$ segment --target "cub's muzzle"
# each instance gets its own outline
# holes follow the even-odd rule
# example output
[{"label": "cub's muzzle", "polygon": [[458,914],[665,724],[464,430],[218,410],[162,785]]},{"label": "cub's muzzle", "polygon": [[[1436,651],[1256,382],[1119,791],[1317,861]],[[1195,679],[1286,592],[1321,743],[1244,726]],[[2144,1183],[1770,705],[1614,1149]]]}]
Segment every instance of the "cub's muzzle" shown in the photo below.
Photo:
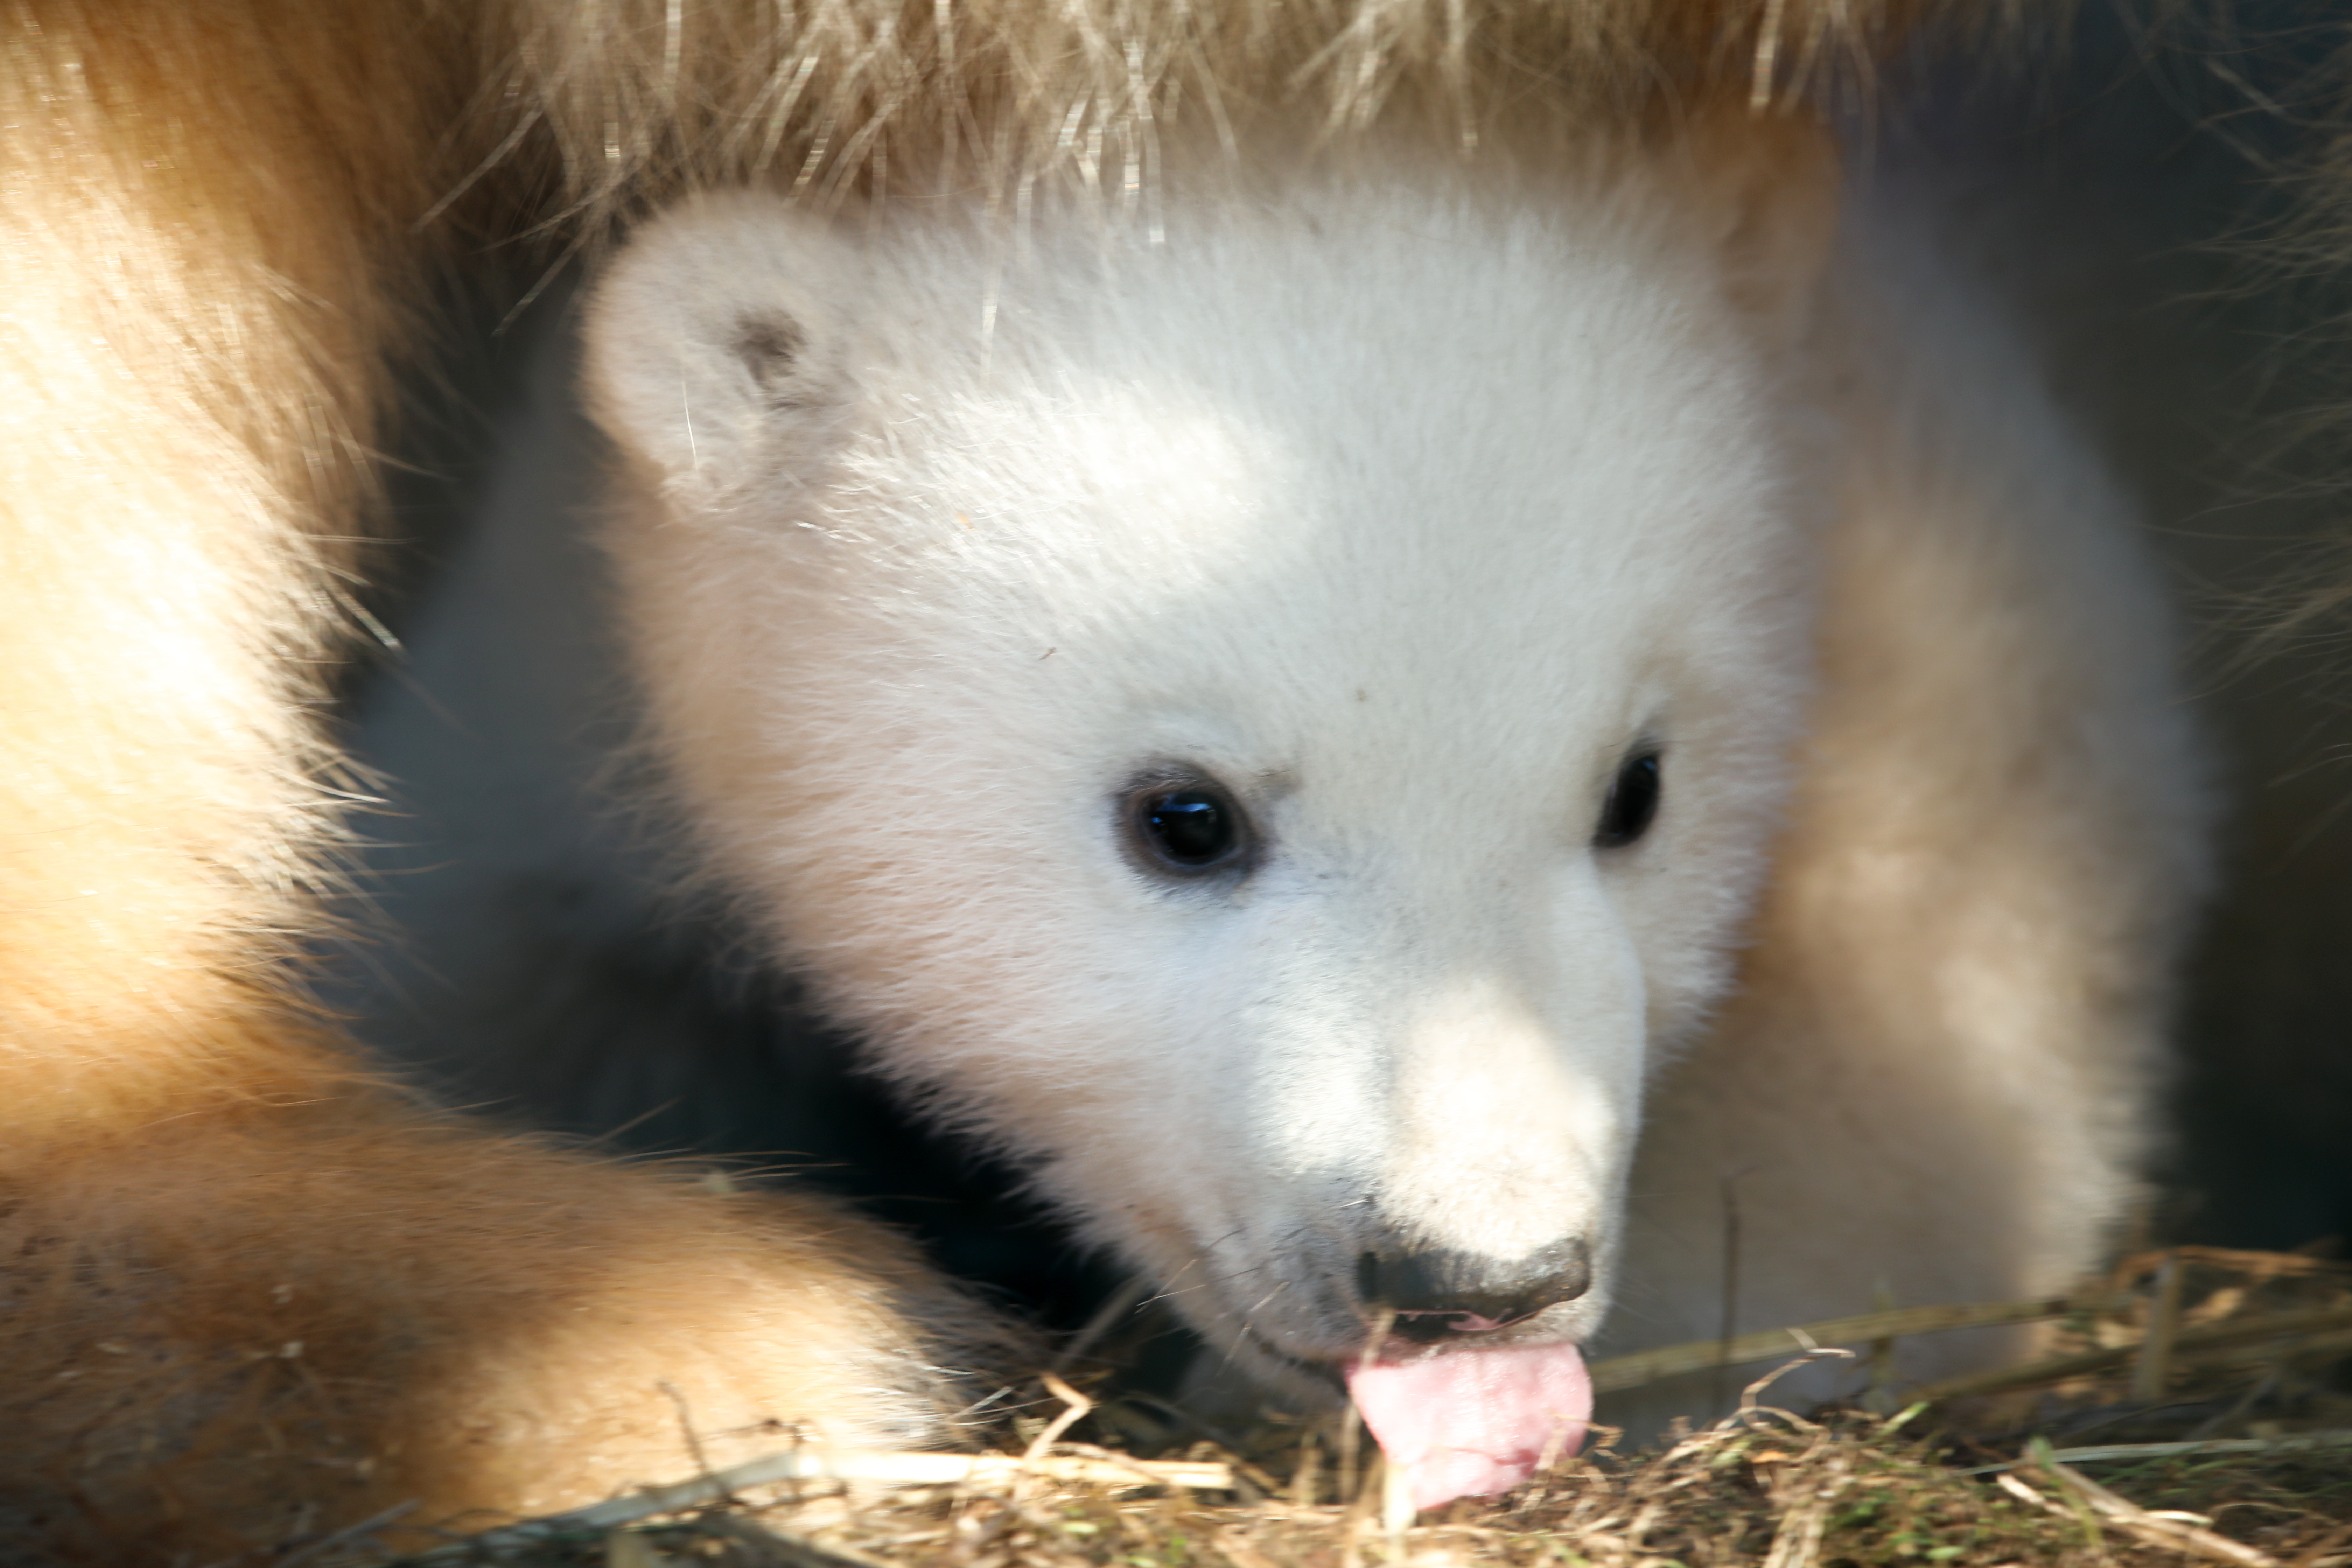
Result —
[{"label": "cub's muzzle", "polygon": [[1515,1259],[1499,1260],[1442,1247],[1410,1249],[1393,1247],[1361,1252],[1356,1265],[1356,1291],[1368,1318],[1393,1315],[1392,1334],[1413,1342],[1433,1342],[1459,1334],[1486,1332],[1505,1328],[1584,1295],[1592,1284],[1591,1248],[1583,1237],[1567,1238]]}]

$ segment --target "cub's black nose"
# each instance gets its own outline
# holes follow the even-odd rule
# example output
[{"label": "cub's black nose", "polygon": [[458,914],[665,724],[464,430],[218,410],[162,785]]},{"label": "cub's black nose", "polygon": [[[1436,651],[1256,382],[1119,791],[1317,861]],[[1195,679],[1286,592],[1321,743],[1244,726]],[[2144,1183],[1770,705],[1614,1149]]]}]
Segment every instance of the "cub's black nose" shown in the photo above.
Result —
[{"label": "cub's black nose", "polygon": [[1427,1342],[1456,1333],[1482,1331],[1506,1326],[1585,1294],[1591,1283],[1591,1250],[1583,1237],[1564,1240],[1517,1259],[1496,1260],[1444,1249],[1364,1251],[1357,1261],[1357,1287],[1366,1310],[1396,1313],[1392,1332],[1408,1339]]}]

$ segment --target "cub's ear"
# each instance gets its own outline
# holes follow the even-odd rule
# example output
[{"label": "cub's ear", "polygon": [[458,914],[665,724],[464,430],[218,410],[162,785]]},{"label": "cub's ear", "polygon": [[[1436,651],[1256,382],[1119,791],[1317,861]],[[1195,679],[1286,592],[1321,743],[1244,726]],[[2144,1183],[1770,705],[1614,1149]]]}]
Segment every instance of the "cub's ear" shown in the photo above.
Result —
[{"label": "cub's ear", "polygon": [[782,476],[822,452],[850,402],[846,323],[861,287],[857,246],[830,225],[758,192],[698,196],[658,217],[632,237],[595,286],[586,314],[583,360],[586,406],[606,434],[668,494],[681,500],[707,498],[769,474]]},{"label": "cub's ear", "polygon": [[1786,346],[1803,337],[1812,324],[1822,281],[1835,247],[1843,179],[1838,144],[1827,129],[1793,112],[1754,109],[1743,102],[1717,102],[1696,107],[1668,133],[1695,181],[1701,216],[1720,253],[1727,293],[1771,346]]}]

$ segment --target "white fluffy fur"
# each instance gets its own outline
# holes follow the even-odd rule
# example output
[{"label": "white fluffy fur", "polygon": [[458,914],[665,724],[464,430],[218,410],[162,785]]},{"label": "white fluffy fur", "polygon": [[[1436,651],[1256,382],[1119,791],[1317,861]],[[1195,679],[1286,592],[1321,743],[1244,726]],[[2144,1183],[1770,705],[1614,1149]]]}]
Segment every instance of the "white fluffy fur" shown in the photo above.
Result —
[{"label": "white fluffy fur", "polygon": [[[724,1194],[431,1113],[380,1085],[355,1041],[289,996],[288,965],[323,939],[312,889],[333,877],[335,749],[318,723],[383,447],[397,439],[393,364],[463,375],[462,321],[419,312],[446,284],[471,308],[508,302],[503,269],[594,247],[613,226],[688,191],[750,181],[799,193],[814,211],[989,190],[1011,215],[1073,188],[1147,212],[1178,144],[1219,142],[1240,156],[1391,137],[1434,155],[1664,122],[1697,103],[1821,102],[1920,16],[1985,9],[1897,0],[517,0],[333,7],[296,0],[26,0],[1,53],[1,365],[11,431],[0,504],[5,911],[0,927],[0,1556],[10,1562],[210,1562],[309,1549],[356,1520],[404,1517],[422,1533],[454,1517],[574,1504],[688,1462],[666,1386],[685,1395],[717,1463],[789,1420],[853,1441],[901,1441],[958,1397],[940,1368],[986,1365],[992,1321],[880,1230],[813,1199]],[[450,926],[516,940],[512,905],[483,903]],[[518,1055],[530,1033],[482,1006],[483,1035]]]},{"label": "white fluffy fur", "polygon": [[[709,860],[902,1084],[1020,1154],[1085,1230],[1168,1286],[1193,1321],[1264,1378],[1360,1351],[1354,1259],[1400,1242],[1503,1261],[1587,1237],[1602,1282],[1517,1334],[1589,1340],[1622,1294],[1630,1343],[1712,1330],[1723,1175],[1747,1184],[1748,1300],[1770,1322],[1865,1305],[1873,1271],[1913,1300],[2054,1288],[2088,1265],[2127,1196],[2157,1048],[2158,979],[2195,868],[2194,788],[2162,679],[2164,638],[2119,506],[1999,336],[1903,247],[1856,237],[1822,277],[1815,169],[1763,155],[1696,160],[1631,151],[1561,174],[1321,171],[1252,193],[1178,184],[1149,223],[1048,216],[1022,230],[936,205],[826,222],[755,196],[702,198],[653,226],[605,279],[587,331],[591,405],[627,457],[615,552],[650,718]],[[1171,763],[1214,776],[1244,802],[1265,841],[1247,873],[1184,883],[1144,868],[1121,836],[1124,792]],[[1639,743],[1663,747],[1666,805],[1645,840],[1613,851],[1590,842],[1611,777]],[[1668,1079],[1630,1188],[1646,1085],[1718,1007],[1690,1070]],[[1792,810],[1760,925],[1749,921],[1780,824]]]}]

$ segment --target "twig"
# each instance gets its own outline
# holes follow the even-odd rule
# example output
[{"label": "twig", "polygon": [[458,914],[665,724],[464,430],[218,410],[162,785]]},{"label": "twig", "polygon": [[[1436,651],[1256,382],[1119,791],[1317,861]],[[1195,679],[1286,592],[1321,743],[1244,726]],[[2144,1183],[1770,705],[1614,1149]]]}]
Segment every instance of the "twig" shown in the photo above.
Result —
[{"label": "twig", "polygon": [[1409,1468],[1391,1461],[1381,1465],[1381,1524],[1390,1544],[1391,1563],[1403,1561],[1403,1532],[1412,1524],[1417,1511],[1412,1498]]},{"label": "twig", "polygon": [[[2039,1492],[2011,1473],[2003,1472],[1993,1479],[1999,1489],[2019,1500],[2071,1521],[2078,1520],[2075,1510]],[[2096,1530],[2090,1530],[2088,1544],[2096,1547]]]},{"label": "twig", "polygon": [[292,1568],[296,1564],[320,1557],[335,1549],[356,1542],[413,1512],[419,1505],[414,1499],[397,1503],[369,1517],[275,1558],[274,1568]]},{"label": "twig", "polygon": [[743,1489],[801,1480],[857,1481],[898,1485],[1008,1486],[1026,1472],[1062,1481],[1082,1481],[1108,1486],[1166,1485],[1202,1490],[1233,1490],[1233,1468],[1222,1462],[1111,1459],[1055,1456],[1028,1459],[1019,1456],[798,1449],[770,1455],[687,1480],[489,1531],[423,1554],[415,1562],[436,1562],[457,1557],[467,1552],[509,1548],[560,1537],[586,1535],[715,1502]]},{"label": "twig", "polygon": [[1335,1444],[1335,1477],[1336,1501],[1351,1508],[1359,1495],[1359,1458],[1362,1428],[1360,1412],[1351,1399],[1339,1416],[1339,1424]]},{"label": "twig", "polygon": [[[1895,1409],[1895,1337],[1880,1336],[1871,1341],[1868,1353],[1869,1383],[1864,1400],[1864,1407],[1884,1416]],[[1876,1283],[1874,1292],[1874,1306],[1881,1312],[1895,1310],[1895,1292],[1883,1276]]]},{"label": "twig", "polygon": [[[1336,1481],[1339,1502],[1352,1507],[1360,1496],[1358,1461],[1363,1426],[1362,1416],[1351,1394],[1341,1416],[1336,1445]],[[1376,1321],[1370,1326],[1360,1352],[1358,1364],[1359,1372],[1373,1364],[1397,1317],[1393,1310],[1382,1309]]]},{"label": "twig", "polygon": [[2193,1358],[2192,1366],[2206,1371],[2258,1366],[2275,1367],[2284,1363],[2330,1360],[2352,1352],[2352,1325],[2331,1332],[2303,1334],[2283,1340],[2266,1339],[2205,1351]]},{"label": "twig", "polygon": [[1762,1568],[1811,1568],[1818,1558],[1831,1508],[1850,1479],[1849,1464],[1838,1463],[1811,1493],[1790,1508],[1780,1520]]},{"label": "twig", "polygon": [[2158,1267],[2156,1293],[2150,1306],[2147,1327],[2134,1370],[2133,1396],[2139,1403],[2152,1405],[2161,1400],[2170,1370],[2174,1338],[2178,1331],[2185,1270],[2178,1253],[2168,1254]]},{"label": "twig", "polygon": [[[1716,1424],[1714,1430],[1726,1432],[1737,1430],[1749,1424],[1749,1419],[1764,1411],[1807,1432],[1818,1430],[1815,1425],[1785,1409],[1760,1406],[1761,1396],[1772,1384],[1792,1372],[1819,1360],[1853,1359],[1854,1352],[1847,1349],[1818,1346],[1808,1342],[1803,1344],[1803,1352],[1766,1373],[1744,1388],[1737,1410]],[[1802,1330],[1790,1331],[1803,1339]]]},{"label": "twig", "polygon": [[[2141,1542],[2244,1568],[2283,1568],[2277,1558],[2182,1519],[2149,1512],[2056,1461],[2045,1441],[2037,1441],[2032,1460],[2042,1474],[2074,1496],[2108,1528]],[[2057,1513],[2070,1516],[2074,1510],[2039,1493],[2011,1473],[1996,1478],[2003,1490]]]},{"label": "twig", "polygon": [[1303,1509],[1313,1507],[1317,1503],[1316,1458],[1318,1449],[1311,1428],[1302,1427],[1297,1461],[1291,1484],[1291,1499],[1294,1507]]},{"label": "twig", "polygon": [[[2334,1347],[2336,1336],[2320,1337],[2325,1330],[2352,1330],[2352,1308],[2336,1306],[2220,1323],[2179,1332],[2173,1340],[2173,1355],[2190,1360],[2189,1352],[2238,1347],[2287,1335],[2310,1336],[2309,1345],[2285,1347],[2284,1353]],[[1936,1402],[2062,1381],[2122,1365],[2138,1353],[2138,1344],[2126,1344],[1946,1380],[1916,1389],[1915,1397]],[[2208,1362],[2218,1358],[2194,1357]]]},{"label": "twig", "polygon": [[[2352,1430],[2329,1430],[2265,1438],[2215,1439],[2097,1446],[2051,1449],[2048,1458],[2068,1464],[2117,1462],[2146,1459],[2239,1454],[2290,1457],[2295,1453],[2352,1447]],[[2035,1461],[2022,1459],[1968,1468],[1966,1474],[1988,1474],[2009,1470]]]},{"label": "twig", "polygon": [[1735,1363],[1733,1354],[1738,1312],[1740,1251],[1740,1216],[1736,1190],[1737,1179],[1746,1172],[1730,1172],[1720,1177],[1720,1195],[1723,1213],[1723,1231],[1718,1348],[1711,1386],[1709,1403],[1711,1408],[1721,1409],[1726,1400],[1727,1370]]},{"label": "twig", "polygon": [[1093,1410],[1093,1401],[1075,1389],[1053,1371],[1046,1371],[1040,1375],[1046,1389],[1064,1403],[1065,1409],[1041,1431],[1024,1454],[1022,1461],[1024,1465],[1034,1464],[1046,1456],[1053,1445],[1068,1428]]},{"label": "twig", "polygon": [[2301,1278],[2347,1274],[2348,1266],[2341,1260],[2294,1254],[2216,1247],[2192,1245],[2135,1255],[2117,1264],[2114,1277],[2121,1282],[2159,1268],[2167,1258],[2222,1268],[2252,1276],[2257,1283],[2281,1278]]},{"label": "twig", "polygon": [[1726,1343],[1718,1339],[1697,1341],[1614,1357],[1593,1363],[1590,1369],[1595,1393],[1616,1392],[1678,1374],[1772,1359],[1805,1351],[1808,1342],[1816,1344],[1851,1344],[1921,1333],[2016,1324],[2058,1317],[2084,1309],[2086,1303],[2071,1297],[2049,1297],[2013,1301],[1906,1308],[1744,1334]]},{"label": "twig", "polygon": [[707,1453],[693,1423],[688,1405],[681,1392],[667,1379],[657,1381],[656,1387],[673,1403],[688,1455],[698,1474],[706,1477],[712,1474]]},{"label": "twig", "polygon": [[1031,1486],[1038,1478],[1035,1464],[1047,1457],[1055,1443],[1076,1423],[1092,1411],[1094,1403],[1050,1369],[1040,1375],[1045,1389],[1062,1401],[1066,1408],[1041,1430],[1021,1457],[1024,1474],[1014,1483],[1014,1503],[1026,1502]]},{"label": "twig", "polygon": [[[704,1516],[697,1521],[698,1531],[755,1547],[762,1562],[780,1563],[780,1568],[892,1568],[883,1560],[842,1544],[822,1545],[807,1537],[744,1517],[721,1513]],[[666,1564],[678,1560],[667,1555],[659,1560]]]}]

